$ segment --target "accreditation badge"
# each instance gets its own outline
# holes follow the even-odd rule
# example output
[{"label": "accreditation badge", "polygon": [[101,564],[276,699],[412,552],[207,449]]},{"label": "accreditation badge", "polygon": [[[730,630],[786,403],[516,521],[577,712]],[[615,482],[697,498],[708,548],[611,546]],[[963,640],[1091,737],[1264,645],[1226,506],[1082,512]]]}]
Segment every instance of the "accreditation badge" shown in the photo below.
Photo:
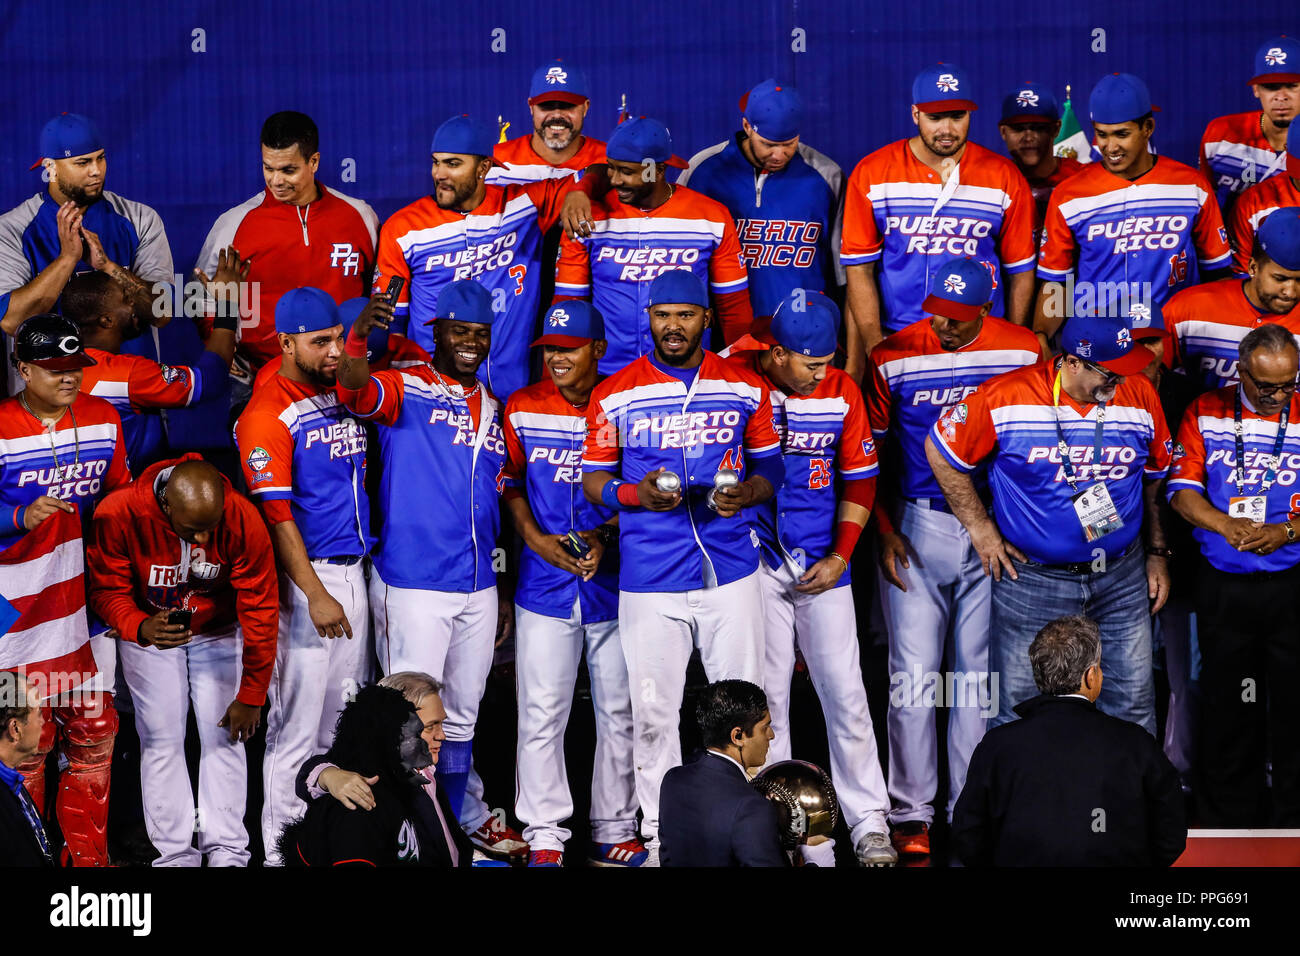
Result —
[{"label": "accreditation badge", "polygon": [[1265,523],[1267,511],[1265,493],[1249,496],[1231,497],[1229,501],[1228,515],[1233,518],[1244,518],[1253,522],[1261,524]]},{"label": "accreditation badge", "polygon": [[1119,515],[1107,488],[1104,482],[1100,481],[1071,496],[1071,501],[1082,528],[1086,541],[1092,542],[1123,527],[1123,520]]}]

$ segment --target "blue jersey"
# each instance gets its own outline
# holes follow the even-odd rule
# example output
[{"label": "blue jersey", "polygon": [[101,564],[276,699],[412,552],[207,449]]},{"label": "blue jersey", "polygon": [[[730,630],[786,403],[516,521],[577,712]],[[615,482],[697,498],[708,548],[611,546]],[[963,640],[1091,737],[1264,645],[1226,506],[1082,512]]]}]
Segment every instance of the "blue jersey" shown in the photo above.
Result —
[{"label": "blue jersey", "polygon": [[[507,405],[504,428],[507,456],[502,487],[522,490],[541,532],[550,535],[563,535],[571,530],[588,531],[608,521],[614,513],[607,508],[589,503],[583,494],[581,460],[587,426],[586,407],[579,409],[569,404],[549,377],[514,394]],[[588,581],[552,565],[526,545],[522,551],[515,603],[533,612],[568,620],[577,600],[584,624],[618,619],[618,547],[607,547],[596,574]]]},{"label": "blue jersey", "polygon": [[498,401],[481,384],[467,396],[459,385],[449,384],[427,364],[410,368],[376,372],[360,392],[340,389],[341,398],[360,416],[377,422],[381,456],[380,511],[385,517],[374,556],[375,566],[386,585],[403,588],[469,593],[496,586],[492,557],[500,530],[499,485],[505,453]]},{"label": "blue jersey", "polygon": [[841,283],[837,276],[843,174],[838,164],[802,142],[784,170],[771,174],[754,168],[740,148],[741,132],[733,138],[696,154],[677,182],[726,205],[734,220],[743,262],[748,270],[750,298],[755,315],[770,316],[782,300],[796,286],[820,292]]}]

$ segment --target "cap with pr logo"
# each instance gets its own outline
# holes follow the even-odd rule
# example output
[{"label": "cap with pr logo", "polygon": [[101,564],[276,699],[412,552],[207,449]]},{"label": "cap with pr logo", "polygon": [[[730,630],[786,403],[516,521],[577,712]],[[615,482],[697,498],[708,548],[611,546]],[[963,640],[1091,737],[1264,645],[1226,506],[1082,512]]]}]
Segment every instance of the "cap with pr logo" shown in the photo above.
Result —
[{"label": "cap with pr logo", "polygon": [[1061,330],[1059,342],[1064,354],[1074,356],[1123,376],[1141,373],[1154,359],[1154,354],[1144,346],[1136,344],[1129,326],[1118,320],[1104,317],[1076,315],[1067,319]]},{"label": "cap with pr logo", "polygon": [[605,339],[603,319],[600,313],[591,303],[584,300],[570,300],[553,305],[548,311],[543,321],[543,335],[534,341],[530,346],[549,345],[565,348],[578,348],[592,341]]},{"label": "cap with pr logo", "polygon": [[992,277],[989,269],[981,263],[969,258],[954,258],[941,265],[932,277],[932,289],[921,305],[925,313],[961,321],[973,321],[980,318],[980,309],[992,300]]},{"label": "cap with pr logo", "polygon": [[589,99],[587,79],[583,71],[559,59],[555,59],[544,64],[534,72],[530,86],[528,103],[532,105],[540,102],[557,101],[581,104]]},{"label": "cap with pr logo", "polygon": [[1257,50],[1255,57],[1255,75],[1250,79],[1249,84],[1287,83],[1300,81],[1300,41],[1282,35],[1267,41]]},{"label": "cap with pr logo", "polygon": [[939,63],[924,69],[915,77],[912,87],[912,102],[921,112],[932,113],[978,109],[972,98],[972,88],[966,71],[953,64]]}]

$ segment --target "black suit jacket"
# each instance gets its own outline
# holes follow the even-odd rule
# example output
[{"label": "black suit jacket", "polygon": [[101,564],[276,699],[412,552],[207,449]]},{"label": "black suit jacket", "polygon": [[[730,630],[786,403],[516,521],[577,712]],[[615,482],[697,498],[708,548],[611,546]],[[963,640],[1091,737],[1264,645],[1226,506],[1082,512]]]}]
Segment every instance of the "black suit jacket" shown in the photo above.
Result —
[{"label": "black suit jacket", "polygon": [[1176,772],[1153,737],[1137,725],[1099,712],[1095,705],[1079,697],[1037,696],[1015,707],[1021,719],[990,730],[973,752],[965,785],[953,810],[952,841],[955,853],[967,866],[1168,866],[1182,854],[1186,839],[1183,799]]},{"label": "black suit jacket", "polygon": [[706,751],[692,763],[669,770],[662,783],[660,795],[660,860],[663,867],[789,867],[790,862],[780,843],[778,814],[774,805],[755,790],[738,766],[730,760]]},{"label": "black suit jacket", "polygon": [[0,867],[49,867],[54,864],[46,858],[16,796],[7,786],[0,784]]}]

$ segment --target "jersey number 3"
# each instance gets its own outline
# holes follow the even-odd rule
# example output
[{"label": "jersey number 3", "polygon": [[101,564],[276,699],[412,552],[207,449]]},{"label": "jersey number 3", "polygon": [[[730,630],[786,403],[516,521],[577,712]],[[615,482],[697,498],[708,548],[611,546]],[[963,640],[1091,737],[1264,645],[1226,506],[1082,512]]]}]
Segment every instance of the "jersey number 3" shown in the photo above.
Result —
[{"label": "jersey number 3", "polygon": [[829,487],[832,481],[831,460],[823,458],[809,458],[810,470],[808,485],[809,489],[823,489]]}]

